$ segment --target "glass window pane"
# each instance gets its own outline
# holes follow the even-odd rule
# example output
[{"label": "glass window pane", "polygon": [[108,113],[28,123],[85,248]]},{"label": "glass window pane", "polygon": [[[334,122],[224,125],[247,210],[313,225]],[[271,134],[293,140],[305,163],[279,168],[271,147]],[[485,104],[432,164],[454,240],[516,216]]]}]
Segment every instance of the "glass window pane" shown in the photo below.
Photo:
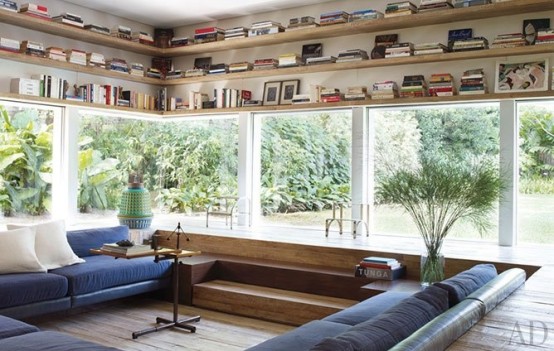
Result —
[{"label": "glass window pane", "polygon": [[519,190],[517,207],[518,217],[518,242],[529,243],[554,243],[554,112],[554,102],[527,102],[518,104],[519,126]]},{"label": "glass window pane", "polygon": [[161,224],[164,220],[169,225],[174,225],[186,215],[193,219],[204,221],[205,208],[212,197],[220,195],[237,195],[238,139],[238,119],[234,117],[221,117],[191,118],[169,121],[113,117],[90,115],[83,115],[80,132],[78,205],[82,220],[96,218],[105,220],[107,214],[115,219],[122,193],[127,187],[129,174],[138,173],[143,176],[144,188],[150,192],[154,216],[154,223]]},{"label": "glass window pane", "polygon": [[[374,164],[375,185],[378,185],[379,177],[399,169],[412,169],[419,166],[421,158],[436,157],[440,158],[451,157],[465,159],[491,158],[498,165],[499,149],[499,113],[498,104],[472,104],[468,105],[392,108],[371,110],[375,120]],[[380,205],[375,207],[373,226],[374,232],[381,234],[394,234],[419,236],[418,231],[410,216],[400,206]],[[496,212],[490,220],[491,227],[481,237],[478,231],[470,223],[458,222],[453,228],[448,237],[494,240],[498,239],[498,213]]]},{"label": "glass window pane", "polygon": [[332,202],[348,202],[350,198],[350,184],[352,132],[351,111],[330,111],[289,113],[260,115],[258,120],[262,122],[261,145],[261,201],[262,225],[281,225],[299,227],[325,228],[325,219],[331,216],[330,210]]},{"label": "glass window pane", "polygon": [[54,151],[53,137],[55,121],[61,116],[61,109],[53,107],[41,105],[0,101],[0,107],[3,121],[0,125],[0,218],[2,223],[26,223],[30,221],[40,221],[50,218],[52,214],[52,187],[54,167],[60,167],[54,164]]}]

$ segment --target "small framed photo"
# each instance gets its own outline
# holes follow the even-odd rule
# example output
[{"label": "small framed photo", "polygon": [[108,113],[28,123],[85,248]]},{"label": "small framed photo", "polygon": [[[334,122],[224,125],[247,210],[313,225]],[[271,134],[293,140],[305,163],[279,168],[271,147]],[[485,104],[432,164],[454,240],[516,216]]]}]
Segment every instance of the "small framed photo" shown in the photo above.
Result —
[{"label": "small framed photo", "polygon": [[299,86],[300,80],[289,80],[285,81],[282,81],[281,87],[280,104],[292,104],[292,102],[294,95],[299,93]]},{"label": "small framed photo", "polygon": [[544,91],[548,89],[548,76],[549,72],[548,59],[538,59],[540,60],[517,61],[496,61],[495,84],[495,93],[515,92],[536,91]]},{"label": "small framed photo", "polygon": [[263,105],[267,106],[274,105],[279,105],[280,101],[281,91],[281,81],[273,81],[271,82],[266,82],[264,86],[263,103]]}]

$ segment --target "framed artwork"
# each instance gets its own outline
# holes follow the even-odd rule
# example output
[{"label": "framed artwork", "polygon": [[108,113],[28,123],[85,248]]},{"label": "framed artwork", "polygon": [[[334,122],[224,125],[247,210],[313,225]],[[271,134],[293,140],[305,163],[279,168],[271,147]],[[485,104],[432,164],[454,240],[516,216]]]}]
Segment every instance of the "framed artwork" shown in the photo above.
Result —
[{"label": "framed artwork", "polygon": [[298,80],[290,80],[282,81],[281,87],[280,104],[292,104],[292,100],[295,94],[298,94],[299,90],[299,86],[300,80],[296,79]]},{"label": "framed artwork", "polygon": [[495,80],[495,93],[534,91],[543,91],[548,89],[548,71],[549,73],[548,59],[539,59],[541,60],[517,61],[497,61],[496,65]]},{"label": "framed artwork", "polygon": [[274,81],[270,82],[266,82],[264,85],[263,104],[264,106],[275,105],[279,105],[280,101],[281,91],[281,81]]}]

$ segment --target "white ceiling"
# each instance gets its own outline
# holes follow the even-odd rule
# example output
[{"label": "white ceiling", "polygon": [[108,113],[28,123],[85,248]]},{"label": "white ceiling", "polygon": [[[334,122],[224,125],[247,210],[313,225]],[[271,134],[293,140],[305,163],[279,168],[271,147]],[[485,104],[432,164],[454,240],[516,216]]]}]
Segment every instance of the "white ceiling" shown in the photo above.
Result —
[{"label": "white ceiling", "polygon": [[172,28],[180,26],[194,24],[270,11],[297,7],[325,2],[331,0],[202,0],[133,0],[132,4],[128,1],[106,0],[64,0],[70,3],[108,13],[159,28]]}]

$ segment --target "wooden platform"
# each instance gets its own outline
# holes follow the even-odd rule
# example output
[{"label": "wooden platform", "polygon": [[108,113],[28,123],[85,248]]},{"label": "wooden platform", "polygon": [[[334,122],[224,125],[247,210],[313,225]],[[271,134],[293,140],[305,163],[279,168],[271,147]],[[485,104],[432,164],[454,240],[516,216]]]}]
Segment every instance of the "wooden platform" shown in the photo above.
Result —
[{"label": "wooden platform", "polygon": [[234,314],[256,318],[269,321],[298,326],[313,320],[320,319],[357,303],[357,301],[297,292],[287,290],[263,287],[221,280],[215,280],[203,283],[196,284],[193,289],[193,302],[196,307],[204,308]]}]

